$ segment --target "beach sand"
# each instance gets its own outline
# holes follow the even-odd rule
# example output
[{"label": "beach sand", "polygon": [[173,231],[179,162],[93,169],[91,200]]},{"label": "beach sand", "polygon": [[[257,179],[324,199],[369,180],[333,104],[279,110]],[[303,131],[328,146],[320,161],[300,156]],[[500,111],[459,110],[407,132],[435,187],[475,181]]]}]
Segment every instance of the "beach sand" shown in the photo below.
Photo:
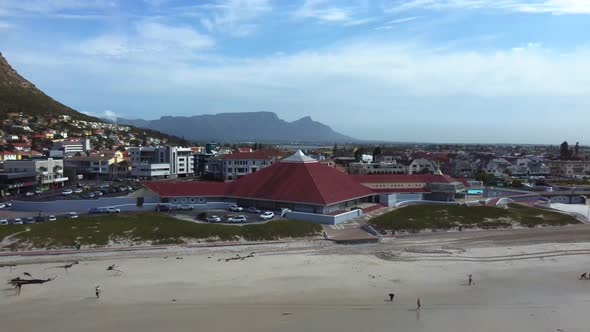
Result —
[{"label": "beach sand", "polygon": [[[26,258],[30,264],[0,268],[0,280],[4,281],[27,272],[36,277],[58,277],[47,284],[24,286],[20,297],[7,285],[0,287],[0,323],[4,331],[296,331],[590,331],[590,281],[578,280],[581,271],[590,269],[590,243],[553,243],[501,246],[477,246],[451,250],[446,253],[405,251],[400,247],[385,243],[375,246],[314,248],[310,247],[280,249],[251,247],[224,249],[183,249],[176,252],[143,253],[140,257],[129,257],[122,254],[86,256],[68,271],[53,267],[64,264],[45,261],[75,258],[60,257]],[[225,258],[248,254],[256,250],[253,258],[226,262]],[[102,287],[101,298],[97,300],[93,294],[96,284]],[[467,274],[473,274],[475,285],[467,286]],[[105,270],[114,263],[123,273]],[[435,238],[424,239],[431,251]],[[416,246],[421,240],[398,240]],[[422,304],[421,311],[415,310],[418,296]],[[387,293],[395,293],[395,300],[389,303]]]}]

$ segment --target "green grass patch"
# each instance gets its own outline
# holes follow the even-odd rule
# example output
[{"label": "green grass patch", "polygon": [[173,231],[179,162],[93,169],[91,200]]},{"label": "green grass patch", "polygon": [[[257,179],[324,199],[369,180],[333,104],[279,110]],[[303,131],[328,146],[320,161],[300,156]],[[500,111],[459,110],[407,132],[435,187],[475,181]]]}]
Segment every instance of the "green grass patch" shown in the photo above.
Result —
[{"label": "green grass patch", "polygon": [[77,219],[69,219],[30,225],[13,225],[0,227],[0,239],[28,228],[29,232],[24,232],[13,237],[20,242],[16,246],[22,247],[53,248],[74,247],[78,244],[85,246],[104,246],[111,242],[122,242],[126,241],[136,243],[148,242],[154,244],[179,244],[191,239],[211,241],[228,241],[242,239],[253,241],[274,240],[285,238],[294,238],[318,235],[322,230],[320,225],[301,221],[283,220],[271,221],[265,224],[240,226],[229,225],[201,224],[176,219],[166,215],[154,213],[144,213],[140,214],[126,214],[108,215],[93,217],[81,217]]},{"label": "green grass patch", "polygon": [[559,213],[525,206],[517,204],[509,204],[508,208],[477,206],[460,206],[420,205],[401,208],[372,219],[370,223],[380,231],[384,233],[388,231],[401,231],[416,232],[426,229],[440,229],[445,230],[458,227],[469,228],[477,227],[485,229],[506,228],[514,224],[529,227],[552,225],[563,225],[579,223],[574,217]]}]

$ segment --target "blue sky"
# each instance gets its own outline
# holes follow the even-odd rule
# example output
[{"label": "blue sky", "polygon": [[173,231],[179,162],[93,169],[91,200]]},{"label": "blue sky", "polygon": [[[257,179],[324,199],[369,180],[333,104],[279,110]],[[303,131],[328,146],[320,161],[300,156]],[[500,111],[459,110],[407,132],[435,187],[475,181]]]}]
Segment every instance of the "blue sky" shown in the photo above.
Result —
[{"label": "blue sky", "polygon": [[17,70],[50,95],[76,109],[93,115],[153,119],[165,115],[190,115],[228,112],[273,111],[290,121],[307,115],[353,137],[396,141],[558,143],[565,139],[590,144],[587,127],[590,117],[590,0],[410,0],[406,1],[254,0],[187,1],[183,0],[0,0],[0,50]]}]

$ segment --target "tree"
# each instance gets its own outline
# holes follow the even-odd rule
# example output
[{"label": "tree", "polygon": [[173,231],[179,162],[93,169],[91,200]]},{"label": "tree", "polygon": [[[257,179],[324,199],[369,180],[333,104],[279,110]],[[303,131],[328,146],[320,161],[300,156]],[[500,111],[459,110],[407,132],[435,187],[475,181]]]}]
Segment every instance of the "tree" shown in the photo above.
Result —
[{"label": "tree", "polygon": [[336,155],[338,151],[338,145],[336,144],[334,144],[333,151],[332,151],[334,156],[336,156]]},{"label": "tree", "polygon": [[520,180],[516,179],[512,181],[511,186],[515,188],[523,188],[524,186],[523,182]]},{"label": "tree", "polygon": [[565,160],[569,159],[570,155],[569,145],[568,145],[567,141],[564,141],[560,146],[560,158],[561,160]]},{"label": "tree", "polygon": [[357,161],[361,161],[362,159],[362,155],[365,154],[365,149],[362,147],[359,148],[358,147],[354,153],[354,157]]},{"label": "tree", "polygon": [[490,174],[489,174],[484,171],[480,171],[476,173],[475,179],[478,181],[482,181],[484,185],[487,185],[492,178]]},{"label": "tree", "polygon": [[377,146],[373,151],[373,157],[374,161],[376,161],[378,157],[382,154],[382,150],[380,146]]}]

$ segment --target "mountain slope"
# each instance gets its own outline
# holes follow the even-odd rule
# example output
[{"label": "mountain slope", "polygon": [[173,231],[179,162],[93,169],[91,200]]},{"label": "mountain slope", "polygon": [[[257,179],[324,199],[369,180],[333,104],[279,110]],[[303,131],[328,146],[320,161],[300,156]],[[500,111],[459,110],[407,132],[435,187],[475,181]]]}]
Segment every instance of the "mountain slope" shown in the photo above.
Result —
[{"label": "mountain slope", "polygon": [[138,126],[157,130],[163,132],[183,136],[188,139],[200,141],[216,140],[223,141],[288,142],[351,142],[356,140],[336,132],[327,125],[314,121],[308,116],[293,122],[288,122],[281,119],[274,112],[248,112],[246,113],[225,113],[210,115],[200,115],[188,117],[180,116],[164,116],[159,119],[150,121],[142,120],[130,120],[121,118],[117,119],[118,123]]},{"label": "mountain slope", "polygon": [[78,112],[58,102],[45,94],[33,84],[18,74],[0,53],[0,118],[5,118],[7,113],[14,112],[22,112],[28,115],[47,115],[51,114],[60,115],[68,115],[75,119],[97,121],[97,119]]}]

